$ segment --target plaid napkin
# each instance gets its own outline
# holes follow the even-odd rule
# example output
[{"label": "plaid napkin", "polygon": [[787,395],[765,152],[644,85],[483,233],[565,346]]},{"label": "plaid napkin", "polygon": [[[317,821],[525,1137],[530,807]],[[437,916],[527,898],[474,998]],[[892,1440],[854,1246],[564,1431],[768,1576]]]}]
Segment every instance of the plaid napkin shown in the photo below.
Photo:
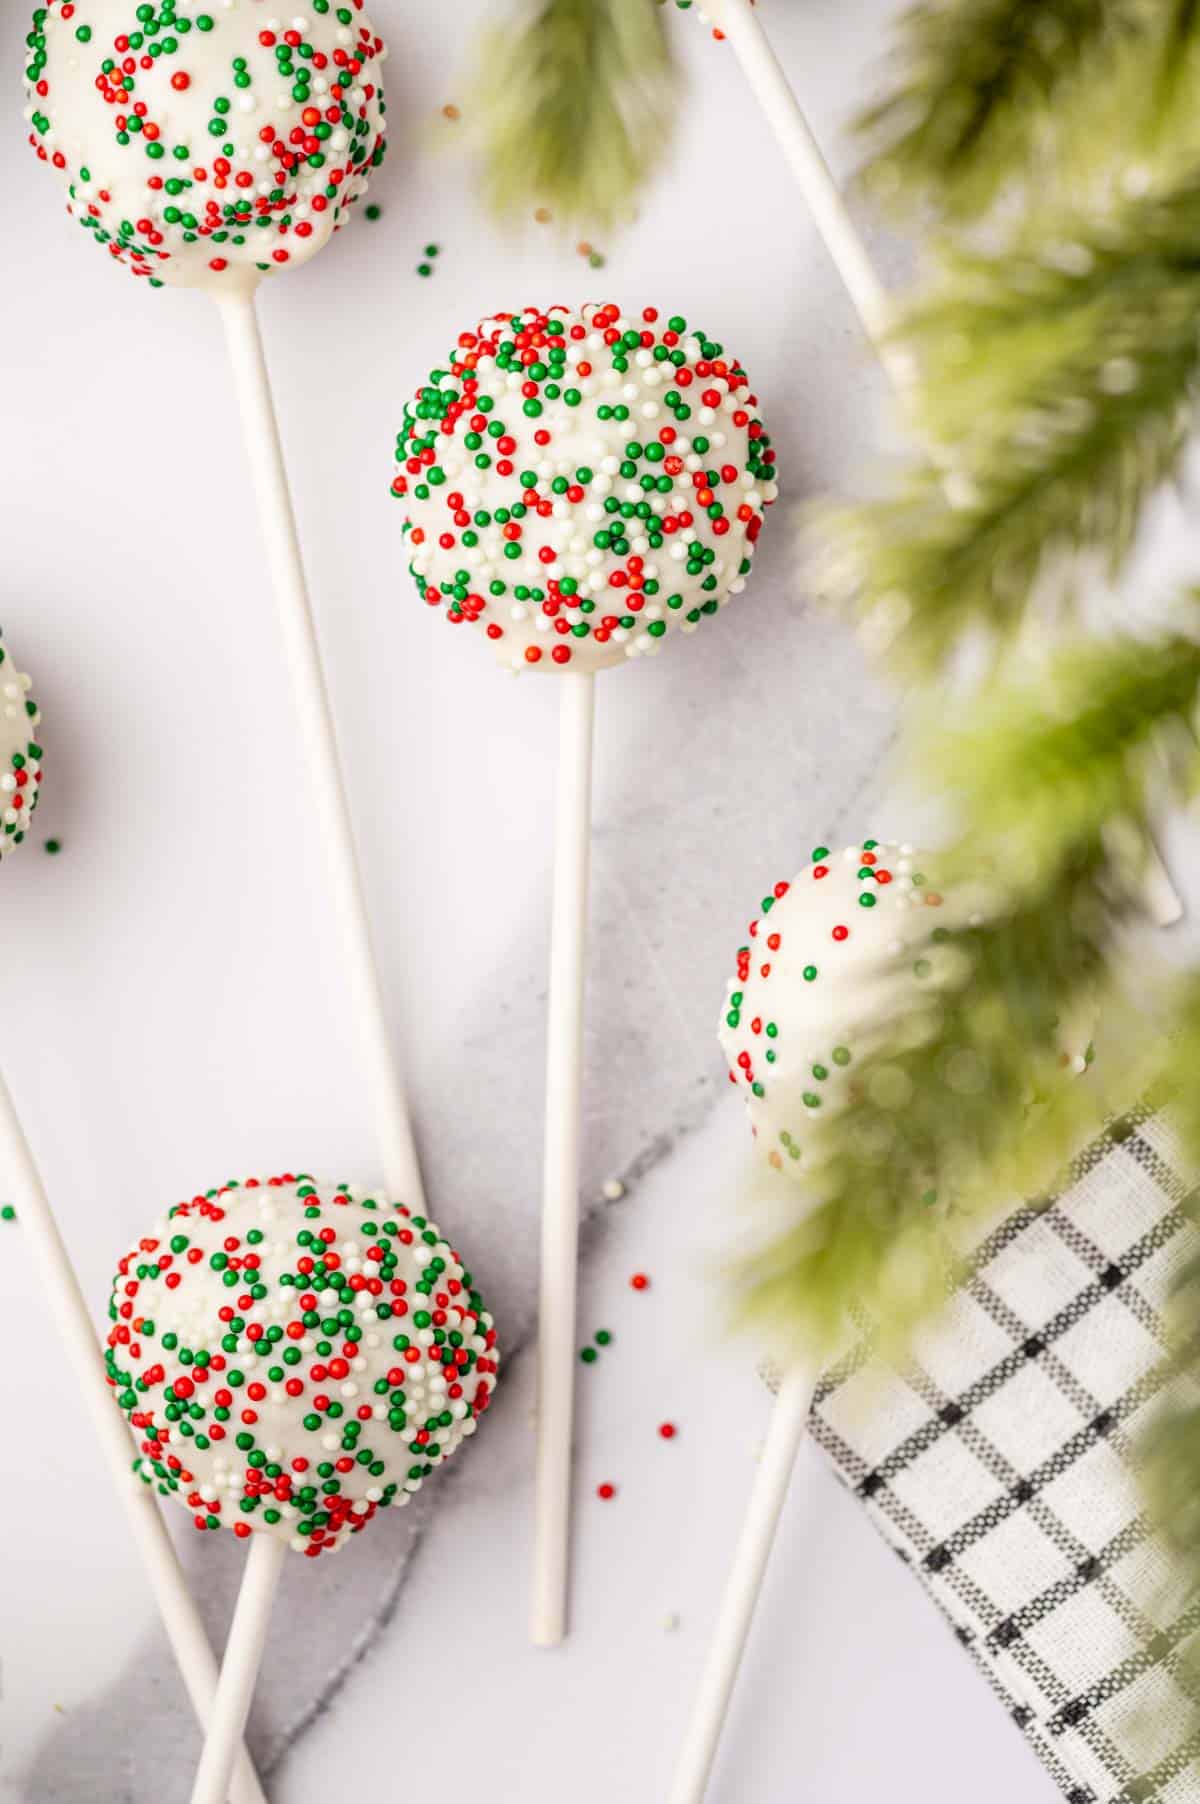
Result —
[{"label": "plaid napkin", "polygon": [[1200,1623],[1200,1609],[1185,1610],[1164,1551],[1146,1527],[1132,1469],[1132,1455],[1165,1382],[1163,1308],[1172,1276],[1196,1242],[1179,1206],[1194,1181],[1163,1117],[1146,1111],[1126,1118],[1078,1159],[1062,1192],[1046,1208],[1019,1208],[974,1249],[969,1277],[902,1374],[880,1372],[867,1335],[823,1378],[813,1407],[812,1432],[891,1546],[915,1572],[1071,1804],[1195,1804],[1200,1795],[1194,1708],[1177,1658],[1180,1645]]}]

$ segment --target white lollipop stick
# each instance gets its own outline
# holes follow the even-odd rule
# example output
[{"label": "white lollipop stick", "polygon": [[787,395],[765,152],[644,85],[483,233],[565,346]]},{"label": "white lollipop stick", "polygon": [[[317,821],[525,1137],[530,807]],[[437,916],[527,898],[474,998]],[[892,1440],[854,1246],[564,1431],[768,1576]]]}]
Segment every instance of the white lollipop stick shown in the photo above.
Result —
[{"label": "white lollipop stick", "polygon": [[288,1551],[285,1543],[265,1533],[253,1536],[221,1671],[220,1684],[192,1794],[192,1804],[223,1804],[252,1700],[263,1653],[273,1602]]},{"label": "white lollipop stick", "polygon": [[[205,1727],[211,1720],[218,1681],[217,1663],[152,1491],[132,1475],[132,1442],[105,1378],[102,1354],[89,1313],[4,1078],[0,1073],[0,1160],[10,1179],[26,1241],[37,1265],[82,1397],[89,1410],[148,1577],[175,1658],[198,1719]],[[265,1804],[265,1798],[238,1735],[232,1744],[237,1766],[227,1790],[233,1804]]]},{"label": "white lollipop stick", "polygon": [[814,1373],[808,1366],[796,1366],[784,1377],[775,1403],[738,1546],[726,1585],[716,1626],[667,1804],[702,1804],[799,1447],[804,1434],[813,1397]]},{"label": "white lollipop stick", "polygon": [[878,275],[786,75],[751,5],[745,0],[708,0],[707,11],[735,54],[750,87],[776,137],[868,339],[897,388],[903,389],[909,381],[908,359],[884,343],[891,319],[890,298]]},{"label": "white lollipop stick", "polygon": [[555,858],[551,932],[539,1331],[534,1574],[531,1634],[536,1645],[553,1646],[562,1641],[566,1627],[574,1386],[584,992],[585,987],[594,698],[594,675],[564,672],[557,679],[561,686]]},{"label": "white lollipop stick", "polygon": [[[887,340],[892,305],[786,75],[749,0],[708,0],[708,13],[733,50],[748,83],[780,145],[861,324],[887,376],[903,400],[913,380],[912,362],[904,350]],[[1141,886],[1144,908],[1156,925],[1165,927],[1181,919],[1184,907],[1159,854],[1150,844]]]},{"label": "white lollipop stick", "polygon": [[226,334],[284,638],[286,655],[309,763],[321,834],[325,843],[342,931],[342,952],[358,1021],[384,1177],[392,1194],[419,1207],[424,1204],[423,1187],[405,1097],[390,1038],[337,743],[306,582],[252,290],[233,289],[216,296]]}]

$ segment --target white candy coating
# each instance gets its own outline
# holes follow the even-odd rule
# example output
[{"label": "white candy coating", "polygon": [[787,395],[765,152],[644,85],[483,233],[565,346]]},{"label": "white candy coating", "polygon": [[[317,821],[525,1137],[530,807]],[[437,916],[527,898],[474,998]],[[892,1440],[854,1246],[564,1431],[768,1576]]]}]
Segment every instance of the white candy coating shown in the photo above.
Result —
[{"label": "white candy coating", "polygon": [[33,30],[26,77],[30,142],[68,183],[68,210],[127,267],[155,282],[219,290],[308,260],[323,247],[362,193],[384,149],[384,105],[379,68],[386,51],[357,0],[311,0],[293,13],[275,0],[156,0],[152,10],[129,0],[48,0]]},{"label": "white candy coating", "polygon": [[[718,1034],[733,1078],[746,1102],[757,1146],[776,1169],[803,1169],[805,1144],[820,1119],[845,1101],[860,1061],[897,1019],[921,1003],[929,986],[953,978],[954,950],[937,946],[941,929],[969,921],[973,899],[957,892],[947,899],[924,877],[921,855],[908,845],[869,841],[861,846],[824,852],[788,883],[777,884],[738,955],[738,973],[730,981]],[[1061,1030],[1065,1068],[1084,1070],[1092,1020],[1088,1018]]]},{"label": "white candy coating", "polygon": [[743,590],[765,510],[777,494],[772,452],[744,371],[718,344],[652,308],[623,316],[614,305],[590,305],[496,315],[460,337],[454,350],[406,407],[397,446],[394,492],[405,505],[411,573],[426,604],[445,608],[450,622],[485,635],[505,668],[591,672],[656,652],[674,631],[689,633]]},{"label": "white candy coating", "polygon": [[334,1550],[386,1504],[403,1505],[472,1433],[492,1394],[498,1362],[493,1325],[456,1253],[432,1224],[374,1193],[292,1177],[223,1187],[178,1207],[141,1237],[121,1263],[113,1284],[108,1374],[138,1440],[142,1478],[190,1508],[198,1527],[270,1533],[307,1554]]},{"label": "white candy coating", "polygon": [[942,896],[924,881],[919,858],[911,847],[867,841],[866,846],[828,852],[786,884],[778,884],[739,954],[737,975],[731,980],[718,1034],[734,1079],[745,1099],[758,1146],[777,1169],[798,1165],[814,1121],[844,1099],[878,995],[878,972],[902,950],[911,949],[918,967],[941,917]]},{"label": "white candy coating", "polygon": [[23,842],[38,800],[42,775],[42,750],[37,733],[41,715],[31,696],[31,679],[18,670],[0,634],[0,858]]}]

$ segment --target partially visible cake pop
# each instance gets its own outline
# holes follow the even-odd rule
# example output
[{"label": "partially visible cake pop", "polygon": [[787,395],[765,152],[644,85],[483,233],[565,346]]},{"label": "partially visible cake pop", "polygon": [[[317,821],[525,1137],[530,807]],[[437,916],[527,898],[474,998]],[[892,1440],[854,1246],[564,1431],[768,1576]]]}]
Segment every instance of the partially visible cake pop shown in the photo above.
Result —
[{"label": "partially visible cake pop", "polygon": [[913,949],[911,967],[915,982],[929,975],[927,953],[941,918],[944,896],[927,881],[914,848],[869,839],[846,850],[815,847],[810,865],[763,898],[760,915],[749,924],[747,943],[740,947],[718,1033],[734,1083],[741,1089],[760,1148],[776,1169],[799,1163],[809,1127],[845,1093],[871,1020],[880,973],[905,947]]},{"label": "partially visible cake pop", "polygon": [[[815,847],[810,865],[763,897],[761,914],[750,923],[748,941],[739,950],[718,1032],[732,1079],[744,1096],[759,1148],[774,1168],[803,1170],[804,1144],[820,1118],[846,1098],[858,1064],[896,1013],[921,1004],[924,988],[939,978],[939,945],[971,907],[966,895],[945,896],[925,875],[922,856],[911,846],[869,839],[843,850]],[[1079,1072],[1089,1063],[1088,1036],[1081,1021],[1062,1031],[1063,1064]]]},{"label": "partially visible cake pop", "polygon": [[31,679],[18,670],[0,634],[0,857],[23,842],[39,799],[43,754],[37,731],[42,717],[31,695]]},{"label": "partially visible cake pop", "polygon": [[386,48],[363,12],[363,0],[309,0],[304,12],[284,19],[256,0],[48,0],[36,9],[27,42],[26,88],[30,143],[67,183],[68,210],[116,260],[154,284],[215,288],[305,262],[324,246],[363,193],[385,150],[384,101],[378,73]]},{"label": "partially visible cake pop", "polygon": [[736,359],[679,315],[663,318],[655,307],[626,316],[612,303],[498,314],[460,335],[443,368],[435,369],[407,406],[397,442],[393,493],[403,502],[411,571],[421,597],[453,623],[480,627],[506,668],[596,671],[657,650],[673,629],[690,632],[743,590],[767,506],[776,498],[773,452],[745,373]]},{"label": "partially visible cake pop", "polygon": [[113,1286],[107,1362],[110,1382],[138,1440],[140,1476],[190,1509],[197,1528],[267,1533],[311,1557],[337,1549],[384,1507],[404,1504],[474,1431],[492,1396],[498,1365],[495,1328],[457,1253],[424,1216],[362,1190],[291,1176],[224,1186],[174,1207],[122,1258]]}]

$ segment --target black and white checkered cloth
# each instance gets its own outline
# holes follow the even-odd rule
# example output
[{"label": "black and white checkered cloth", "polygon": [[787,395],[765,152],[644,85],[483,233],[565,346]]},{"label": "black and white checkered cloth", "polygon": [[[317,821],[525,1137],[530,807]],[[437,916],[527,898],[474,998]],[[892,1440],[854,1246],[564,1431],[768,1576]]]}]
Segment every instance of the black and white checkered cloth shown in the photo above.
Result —
[{"label": "black and white checkered cloth", "polygon": [[1077,1161],[1067,1185],[1047,1208],[1019,1208],[974,1249],[969,1277],[938,1324],[921,1338],[904,1376],[879,1372],[867,1336],[823,1379],[813,1409],[812,1432],[894,1549],[913,1567],[1071,1804],[1198,1804],[1200,1784],[1195,1710],[1177,1652],[1200,1623],[1200,1608],[1183,1608],[1179,1586],[1141,1511],[1131,1459],[1165,1382],[1163,1308],[1172,1276],[1197,1242],[1179,1207],[1193,1182],[1166,1121],[1148,1112],[1128,1117]]}]

